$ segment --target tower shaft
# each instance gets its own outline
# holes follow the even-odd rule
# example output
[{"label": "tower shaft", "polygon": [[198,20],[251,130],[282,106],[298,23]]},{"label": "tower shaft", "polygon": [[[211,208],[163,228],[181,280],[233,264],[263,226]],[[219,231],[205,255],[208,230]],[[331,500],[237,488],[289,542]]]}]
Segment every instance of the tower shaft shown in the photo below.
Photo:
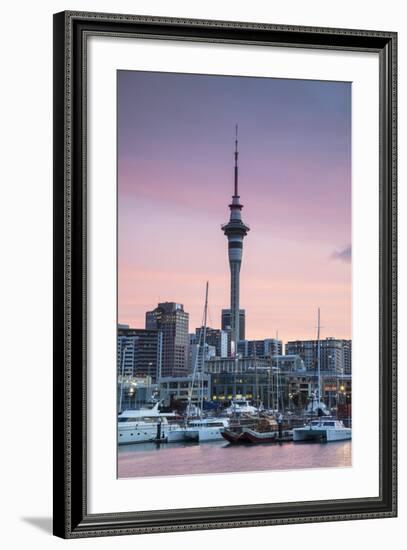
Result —
[{"label": "tower shaft", "polygon": [[232,348],[236,353],[237,349],[237,343],[239,339],[240,329],[240,272],[241,262],[233,261],[229,261],[231,277],[230,307],[231,311],[231,326],[232,340],[233,344]]}]

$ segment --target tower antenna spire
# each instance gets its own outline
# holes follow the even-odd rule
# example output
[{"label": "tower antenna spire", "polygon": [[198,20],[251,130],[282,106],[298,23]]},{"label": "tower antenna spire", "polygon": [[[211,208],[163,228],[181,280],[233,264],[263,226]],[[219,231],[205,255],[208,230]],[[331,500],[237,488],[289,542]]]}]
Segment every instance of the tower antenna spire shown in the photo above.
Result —
[{"label": "tower antenna spire", "polygon": [[235,159],[234,176],[234,197],[239,197],[238,190],[238,126],[236,123],[235,130],[235,150],[234,155]]}]

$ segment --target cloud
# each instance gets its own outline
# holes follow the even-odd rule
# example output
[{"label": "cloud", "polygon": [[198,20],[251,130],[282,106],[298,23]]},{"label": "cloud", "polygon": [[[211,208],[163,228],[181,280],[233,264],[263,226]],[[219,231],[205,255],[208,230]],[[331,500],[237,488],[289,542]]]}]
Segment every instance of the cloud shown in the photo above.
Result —
[{"label": "cloud", "polygon": [[331,258],[337,260],[339,260],[346,263],[351,263],[352,252],[352,248],[351,245],[347,245],[344,249],[336,250],[332,253]]}]

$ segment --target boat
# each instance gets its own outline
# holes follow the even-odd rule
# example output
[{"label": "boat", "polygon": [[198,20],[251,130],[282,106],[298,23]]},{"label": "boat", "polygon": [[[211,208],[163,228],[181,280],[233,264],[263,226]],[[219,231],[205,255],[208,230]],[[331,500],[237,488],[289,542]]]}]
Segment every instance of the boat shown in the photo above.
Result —
[{"label": "boat", "polygon": [[177,429],[172,431],[168,434],[168,442],[174,442],[186,440],[200,442],[218,440],[222,439],[221,431],[229,425],[229,418],[222,418],[212,417],[210,418],[203,418],[187,421],[186,426],[181,426]]},{"label": "boat", "polygon": [[352,429],[345,427],[342,421],[332,418],[321,417],[320,419],[311,421],[308,425],[293,429],[293,442],[307,441],[328,442],[346,440],[350,440],[352,437]]},{"label": "boat", "polygon": [[158,442],[163,442],[168,440],[168,434],[180,428],[179,419],[178,415],[172,412],[160,412],[160,402],[137,409],[126,410],[118,415],[118,444],[125,444],[149,442],[155,441]]},{"label": "boat", "polygon": [[222,439],[222,430],[229,426],[229,418],[205,418],[200,420],[194,421],[190,423],[189,430],[187,438],[195,437],[196,433],[196,438],[199,442],[215,440],[219,440]]},{"label": "boat", "polygon": [[307,416],[329,416],[330,412],[326,405],[321,401],[317,400],[313,393],[312,398],[306,409],[304,414]]},{"label": "boat", "polygon": [[282,430],[282,418],[280,422],[273,416],[267,416],[260,418],[254,427],[246,427],[243,431],[243,439],[252,444],[265,443],[273,443],[290,440],[292,439],[292,431]]},{"label": "boat", "polygon": [[243,434],[243,439],[248,442],[253,444],[264,443],[274,443],[279,440],[278,435],[278,431],[273,431],[261,432],[248,428],[246,428]]},{"label": "boat", "polygon": [[258,410],[256,407],[252,406],[248,400],[242,399],[233,399],[229,407],[225,411],[227,415],[257,414]]},{"label": "boat", "polygon": [[232,424],[230,428],[222,431],[222,435],[229,443],[236,444],[243,444],[275,443],[279,442],[292,440],[292,430],[288,430],[282,424],[282,422],[278,422],[274,416],[263,416],[251,423],[247,422],[246,425],[241,423]]},{"label": "boat", "polygon": [[221,431],[221,435],[228,443],[235,444],[240,443],[244,443],[243,435],[243,431],[239,431],[234,429],[229,428],[225,428],[225,429]]}]

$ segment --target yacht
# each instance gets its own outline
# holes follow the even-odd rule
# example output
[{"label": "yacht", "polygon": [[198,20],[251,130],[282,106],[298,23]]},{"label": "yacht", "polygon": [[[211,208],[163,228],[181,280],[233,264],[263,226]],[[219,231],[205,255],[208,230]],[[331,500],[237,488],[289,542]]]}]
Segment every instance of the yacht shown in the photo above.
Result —
[{"label": "yacht", "polygon": [[158,402],[151,406],[147,406],[137,409],[126,410],[118,415],[118,445],[123,444],[138,443],[154,441],[167,441],[169,433],[180,428],[177,415],[173,413],[160,412],[159,407],[160,403]]},{"label": "yacht", "polygon": [[317,420],[311,421],[308,425],[293,429],[293,442],[306,441],[312,441],[327,442],[344,440],[348,440],[352,438],[352,429],[345,427],[342,420],[322,418],[322,417]]}]

